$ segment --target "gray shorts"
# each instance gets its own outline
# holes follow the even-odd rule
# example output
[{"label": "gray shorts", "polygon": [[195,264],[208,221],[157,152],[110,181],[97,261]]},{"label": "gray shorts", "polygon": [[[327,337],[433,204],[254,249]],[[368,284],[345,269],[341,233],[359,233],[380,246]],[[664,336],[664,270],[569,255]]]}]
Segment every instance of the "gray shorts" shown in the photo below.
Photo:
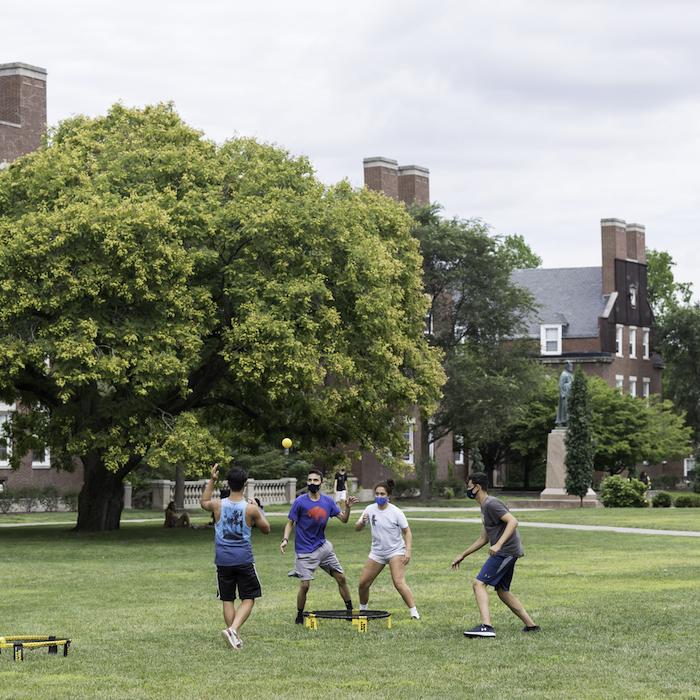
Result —
[{"label": "gray shorts", "polygon": [[296,553],[294,569],[287,574],[291,577],[296,577],[304,581],[313,580],[316,569],[320,567],[330,575],[334,572],[345,573],[336,556],[331,542],[327,540],[324,544],[312,552],[306,553]]}]

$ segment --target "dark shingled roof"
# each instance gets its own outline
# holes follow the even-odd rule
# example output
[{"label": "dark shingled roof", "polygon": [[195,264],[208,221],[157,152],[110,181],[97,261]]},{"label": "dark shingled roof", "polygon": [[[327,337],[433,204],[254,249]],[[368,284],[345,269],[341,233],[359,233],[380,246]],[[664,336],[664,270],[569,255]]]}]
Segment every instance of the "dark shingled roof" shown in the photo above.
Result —
[{"label": "dark shingled roof", "polygon": [[580,268],[526,269],[515,270],[512,274],[512,282],[529,290],[539,308],[535,315],[529,319],[528,336],[535,338],[540,338],[540,324],[563,324],[563,337],[596,337],[598,333],[598,319],[603,313],[607,299],[602,294],[602,267],[585,267]]}]

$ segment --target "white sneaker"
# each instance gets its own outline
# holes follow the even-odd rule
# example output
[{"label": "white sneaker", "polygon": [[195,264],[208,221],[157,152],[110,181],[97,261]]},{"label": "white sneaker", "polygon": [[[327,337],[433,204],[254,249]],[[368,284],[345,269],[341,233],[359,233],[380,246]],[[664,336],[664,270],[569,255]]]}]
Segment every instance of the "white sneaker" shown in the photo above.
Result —
[{"label": "white sneaker", "polygon": [[225,628],[221,633],[226,642],[234,649],[241,649],[242,643],[236,632],[229,628]]},{"label": "white sneaker", "polygon": [[410,618],[416,620],[420,620],[420,616],[418,612],[416,611],[413,613],[411,613]]}]

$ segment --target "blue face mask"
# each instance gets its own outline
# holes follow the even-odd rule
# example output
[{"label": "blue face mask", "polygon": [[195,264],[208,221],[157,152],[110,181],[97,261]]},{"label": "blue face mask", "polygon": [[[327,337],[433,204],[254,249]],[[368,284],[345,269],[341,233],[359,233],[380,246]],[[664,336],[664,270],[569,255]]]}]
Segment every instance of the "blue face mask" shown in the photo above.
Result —
[{"label": "blue face mask", "polygon": [[377,505],[382,506],[387,504],[389,499],[387,498],[389,497],[381,496],[376,496],[374,500]]}]

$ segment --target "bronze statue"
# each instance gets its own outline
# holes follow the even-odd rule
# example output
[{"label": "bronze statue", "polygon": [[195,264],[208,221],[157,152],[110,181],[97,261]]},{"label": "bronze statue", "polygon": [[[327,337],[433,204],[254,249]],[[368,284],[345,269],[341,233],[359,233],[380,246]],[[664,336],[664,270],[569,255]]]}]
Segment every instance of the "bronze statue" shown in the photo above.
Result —
[{"label": "bronze statue", "polygon": [[559,399],[556,417],[556,426],[566,426],[568,422],[568,402],[573,382],[573,362],[567,361],[559,379]]}]

